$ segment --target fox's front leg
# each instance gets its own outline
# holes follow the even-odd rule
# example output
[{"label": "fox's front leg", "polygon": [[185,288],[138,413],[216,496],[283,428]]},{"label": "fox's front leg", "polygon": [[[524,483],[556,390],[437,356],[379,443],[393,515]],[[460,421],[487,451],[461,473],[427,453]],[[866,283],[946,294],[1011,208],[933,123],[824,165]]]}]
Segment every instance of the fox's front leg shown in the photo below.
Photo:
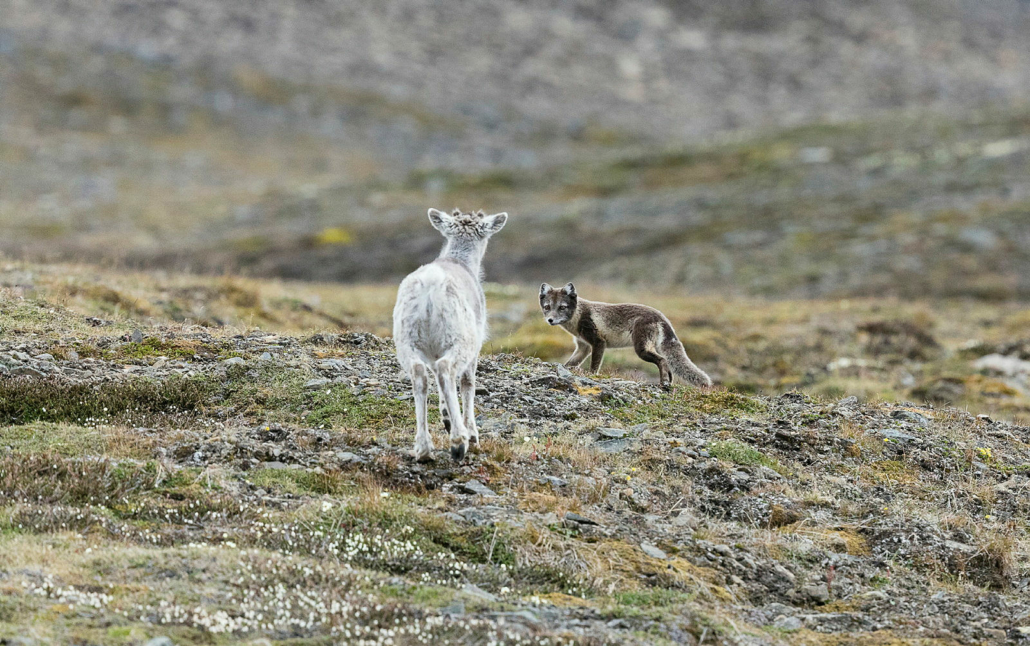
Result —
[{"label": "fox's front leg", "polygon": [[591,373],[596,374],[600,369],[606,347],[605,342],[599,340],[592,346],[591,365]]},{"label": "fox's front leg", "polygon": [[566,361],[565,366],[570,368],[579,367],[586,358],[591,353],[591,345],[576,337],[576,348],[572,356]]}]

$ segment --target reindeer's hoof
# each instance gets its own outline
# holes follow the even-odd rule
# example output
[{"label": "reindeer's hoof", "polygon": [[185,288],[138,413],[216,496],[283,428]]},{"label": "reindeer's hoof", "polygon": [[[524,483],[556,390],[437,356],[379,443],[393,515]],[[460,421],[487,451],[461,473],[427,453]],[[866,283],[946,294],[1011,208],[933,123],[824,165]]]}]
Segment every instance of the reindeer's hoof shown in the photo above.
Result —
[{"label": "reindeer's hoof", "polygon": [[423,446],[416,445],[413,452],[415,460],[420,463],[432,462],[434,459],[433,453],[434,447],[430,442],[428,445],[421,445]]},{"label": "reindeer's hoof", "polygon": [[468,446],[468,441],[464,441],[457,444],[452,444],[450,451],[452,459],[456,462],[461,462],[464,458],[466,454]]}]

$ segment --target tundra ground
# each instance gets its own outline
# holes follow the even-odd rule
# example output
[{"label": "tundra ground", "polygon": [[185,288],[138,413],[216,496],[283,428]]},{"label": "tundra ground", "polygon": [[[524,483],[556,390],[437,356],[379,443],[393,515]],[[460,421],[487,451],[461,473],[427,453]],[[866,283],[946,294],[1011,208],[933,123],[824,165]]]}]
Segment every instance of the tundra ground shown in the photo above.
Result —
[{"label": "tundra ground", "polygon": [[[631,358],[596,379],[528,356],[553,342],[555,355],[568,343],[521,308],[531,290],[494,288],[489,297],[497,320],[493,351],[481,360],[478,402],[483,445],[463,465],[452,464],[444,451],[428,467],[412,462],[413,409],[389,342],[375,335],[392,296],[387,288],[340,288],[108,272],[87,268],[10,265],[0,316],[0,638],[8,643],[140,643],[164,634],[177,643],[454,643],[1001,644],[1030,634],[1028,510],[1030,428],[914,398],[883,377],[894,370],[954,365],[961,383],[1022,378],[979,375],[956,339],[1009,344],[1025,312],[1000,304],[963,316],[958,307],[877,301],[788,305],[658,297],[696,358],[732,389],[662,391],[646,379],[627,379]],[[776,382],[756,368],[702,352],[704,334],[723,339],[728,357],[746,356],[730,337],[753,329],[756,361],[765,361],[761,348],[805,338],[805,312],[840,343],[799,344],[782,359],[824,364],[846,358],[869,371],[857,381]],[[674,308],[673,303],[705,306],[705,312]]]}]

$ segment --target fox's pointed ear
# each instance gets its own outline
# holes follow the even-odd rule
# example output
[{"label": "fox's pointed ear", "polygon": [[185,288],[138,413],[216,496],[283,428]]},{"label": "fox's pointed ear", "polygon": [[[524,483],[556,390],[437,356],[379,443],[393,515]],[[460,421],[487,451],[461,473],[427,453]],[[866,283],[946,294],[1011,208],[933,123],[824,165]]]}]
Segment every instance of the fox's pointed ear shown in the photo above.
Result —
[{"label": "fox's pointed ear", "polygon": [[433,208],[428,208],[428,216],[431,223],[434,228],[442,232],[445,222],[448,217],[445,213]]},{"label": "fox's pointed ear", "polygon": [[501,230],[507,222],[508,215],[505,211],[494,215],[486,216],[482,219],[482,225],[487,235],[492,235]]},{"label": "fox's pointed ear", "polygon": [[549,293],[553,289],[552,286],[547,283],[542,283],[540,290],[540,296],[542,297]]},{"label": "fox's pointed ear", "polygon": [[573,283],[569,282],[561,289],[565,294],[569,296],[574,296],[577,294],[576,289]]}]

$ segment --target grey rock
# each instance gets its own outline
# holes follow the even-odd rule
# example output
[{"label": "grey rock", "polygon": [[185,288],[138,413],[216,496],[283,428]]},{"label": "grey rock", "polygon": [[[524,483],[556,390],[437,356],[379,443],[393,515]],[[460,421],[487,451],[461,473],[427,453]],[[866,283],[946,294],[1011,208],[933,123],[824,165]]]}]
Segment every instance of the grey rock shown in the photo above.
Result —
[{"label": "grey rock", "polygon": [[773,563],[771,570],[780,577],[789,581],[792,583],[794,582],[796,578],[794,574],[778,563]]},{"label": "grey rock", "polygon": [[346,451],[338,451],[334,454],[341,462],[346,463],[364,463],[366,460],[354,453]]},{"label": "grey rock", "polygon": [[18,351],[14,351],[10,353],[12,357],[20,361],[24,362],[28,362],[32,360],[31,356],[23,352]]},{"label": "grey rock", "polygon": [[597,433],[602,437],[610,439],[616,439],[626,437],[626,430],[615,428],[604,428],[598,428]]},{"label": "grey rock", "polygon": [[802,588],[801,592],[809,601],[820,604],[825,603],[829,600],[829,591],[826,585],[821,583],[808,584]]},{"label": "grey rock", "polygon": [[979,358],[972,363],[973,368],[981,371],[1009,376],[1014,376],[1022,374],[1030,374],[1030,361],[1024,360],[1015,355],[1004,355],[994,353]]},{"label": "grey rock", "polygon": [[322,388],[330,384],[331,380],[324,378],[316,378],[309,380],[303,385],[306,390],[317,390]]},{"label": "grey rock", "polygon": [[650,557],[662,560],[666,560],[668,556],[665,552],[656,546],[650,543],[645,542],[640,544],[641,550]]},{"label": "grey rock", "polygon": [[801,620],[793,616],[780,615],[775,618],[772,624],[776,628],[786,631],[795,631],[801,629],[803,624],[802,624]]},{"label": "grey rock", "polygon": [[559,477],[547,475],[540,479],[541,484],[550,484],[551,487],[557,489],[564,487],[568,485],[567,481]]},{"label": "grey rock", "polygon": [[768,618],[775,618],[782,615],[790,616],[795,613],[795,609],[780,603],[772,602],[762,607],[762,610]]},{"label": "grey rock", "polygon": [[465,492],[470,494],[479,495],[485,497],[497,497],[497,494],[478,480],[472,479],[461,485],[461,489]]},{"label": "grey rock", "polygon": [[700,523],[696,516],[688,510],[684,509],[672,520],[672,525],[679,527],[686,527],[692,529],[696,529]]},{"label": "grey rock", "polygon": [[174,642],[170,638],[166,636],[159,636],[152,638],[145,643],[145,646],[174,646]]},{"label": "grey rock", "polygon": [[496,596],[486,591],[471,583],[466,583],[461,590],[465,593],[489,602],[495,602],[498,600]]},{"label": "grey rock", "polygon": [[892,418],[916,424],[920,426],[926,426],[929,424],[929,420],[921,414],[906,410],[894,410],[891,415]]},{"label": "grey rock", "polygon": [[267,469],[279,470],[282,469],[286,469],[289,467],[285,463],[277,461],[270,461],[268,462],[263,462],[259,464],[259,467]]},{"label": "grey rock", "polygon": [[869,433],[873,433],[881,435],[885,438],[902,443],[917,443],[921,442],[920,438],[894,429],[872,429],[865,432]]},{"label": "grey rock", "polygon": [[24,376],[36,378],[41,378],[45,376],[43,372],[31,366],[20,366],[13,368],[9,373],[16,376]]},{"label": "grey rock", "polygon": [[[131,342],[136,343],[140,343],[145,339],[140,329],[136,329],[131,333],[130,338]],[[150,645],[148,642],[148,646],[159,646],[157,645]]]},{"label": "grey rock", "polygon": [[47,353],[42,353],[33,357],[38,361],[42,361],[51,362],[55,359],[51,354]]},{"label": "grey rock", "polygon": [[465,614],[465,605],[463,600],[457,600],[441,610],[441,614],[453,616],[461,616]]},{"label": "grey rock", "polygon": [[635,445],[633,440],[622,438],[624,439],[613,439],[600,441],[595,444],[596,448],[601,452],[607,454],[614,454],[623,452]]},{"label": "grey rock", "polygon": [[591,519],[572,512],[567,512],[564,517],[565,521],[583,525],[600,525],[597,521]]},{"label": "grey rock", "polygon": [[257,358],[261,361],[270,361],[274,358],[272,354],[268,352],[264,352]]},{"label": "grey rock", "polygon": [[244,359],[240,357],[232,357],[222,361],[223,364],[228,366],[235,365],[241,365],[245,363]]}]

